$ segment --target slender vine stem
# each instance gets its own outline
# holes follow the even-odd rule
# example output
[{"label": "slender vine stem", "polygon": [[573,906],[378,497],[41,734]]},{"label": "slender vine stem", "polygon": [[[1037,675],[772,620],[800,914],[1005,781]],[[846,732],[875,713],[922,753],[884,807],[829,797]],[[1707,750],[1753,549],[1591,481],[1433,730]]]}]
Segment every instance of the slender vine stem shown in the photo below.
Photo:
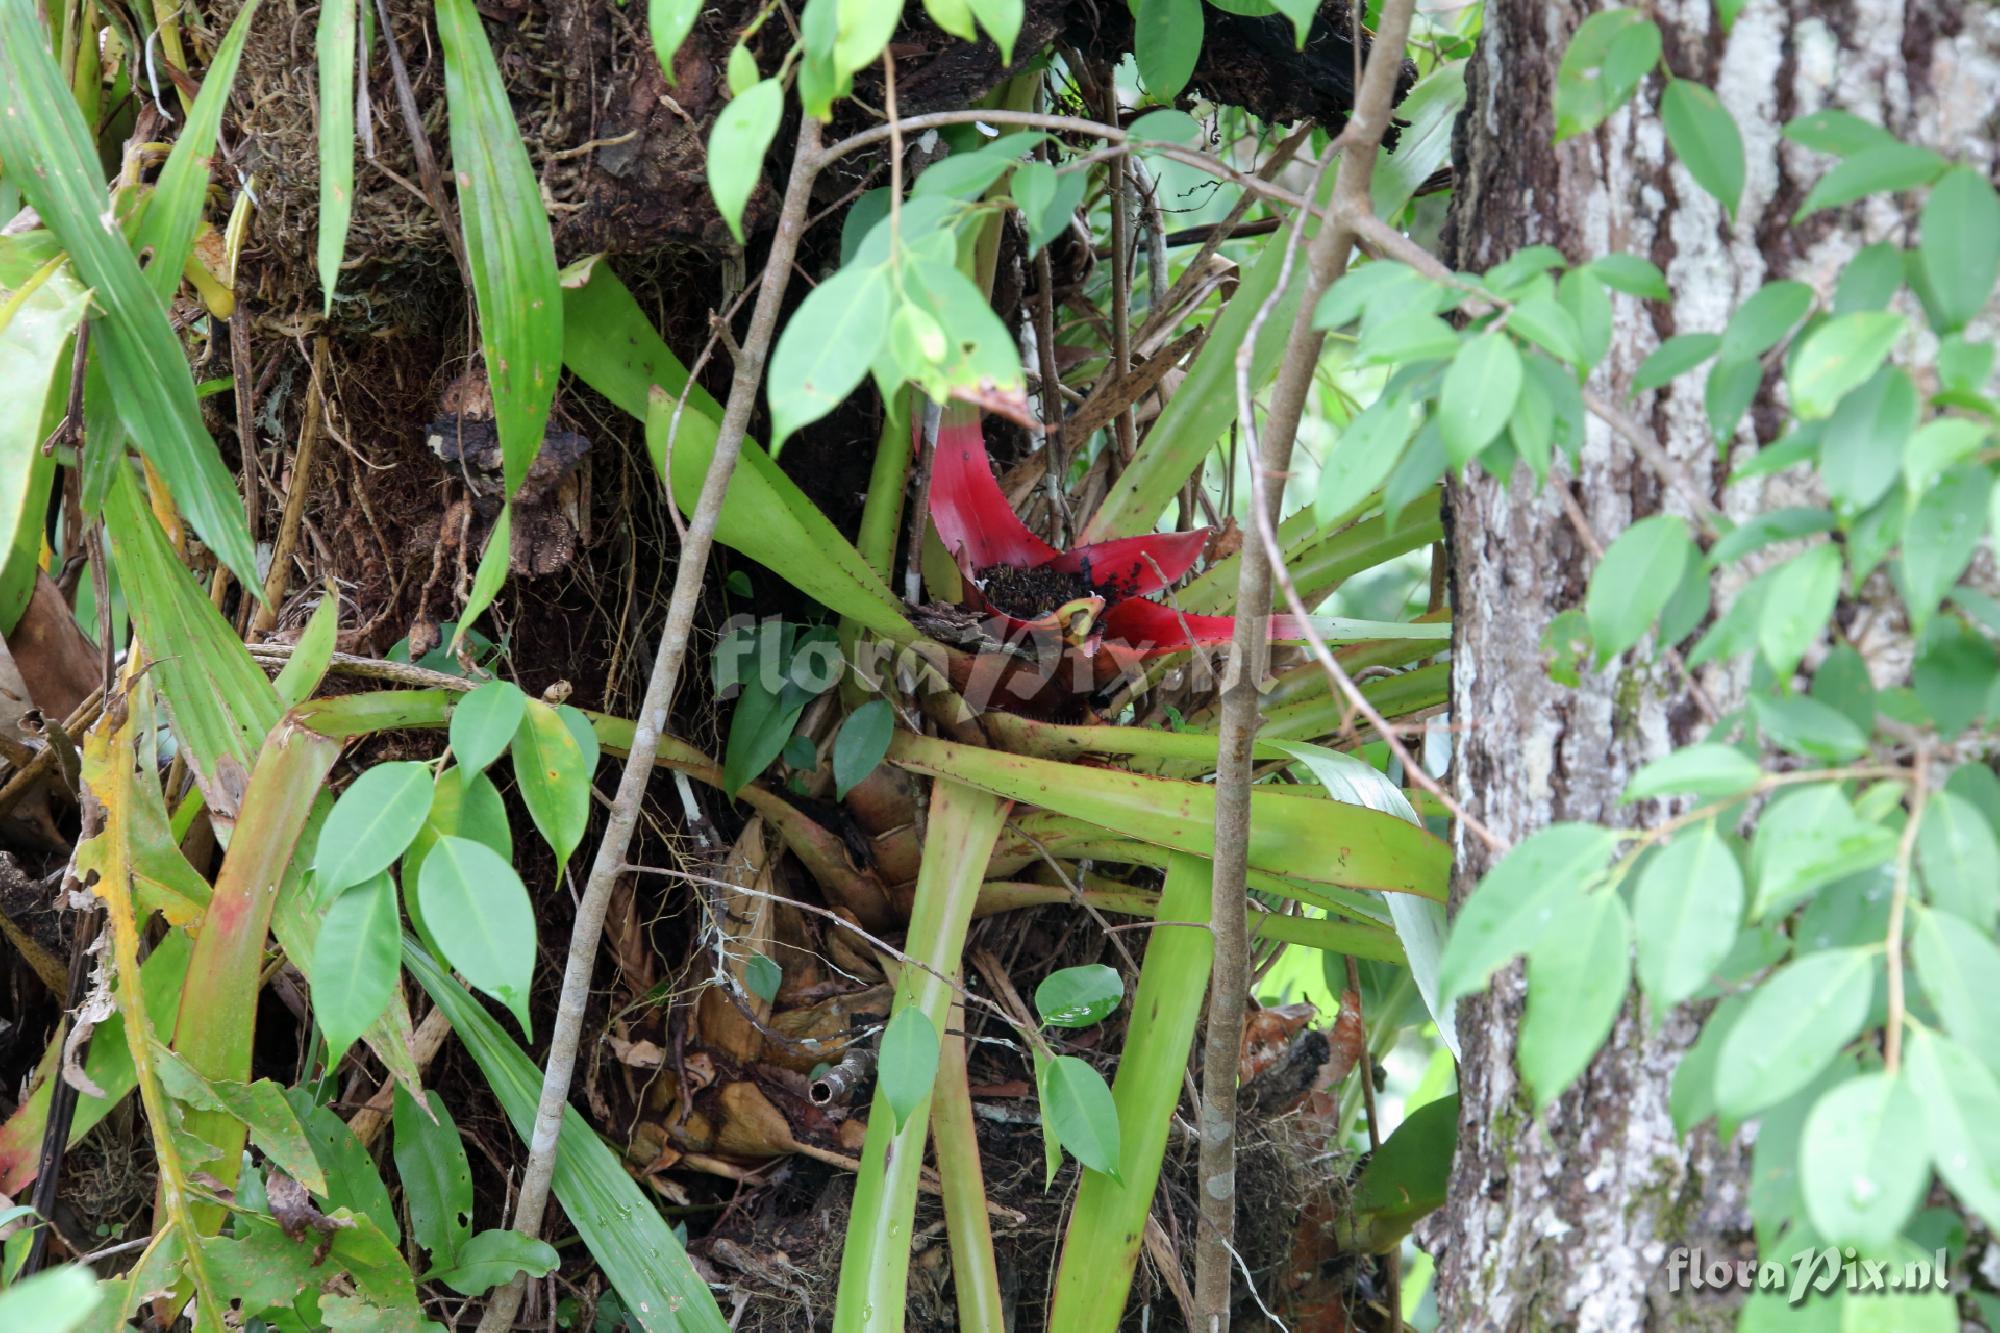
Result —
[{"label": "slender vine stem", "polygon": [[1915,845],[1929,794],[1931,752],[1928,744],[1920,747],[1911,766],[1912,782],[1907,820],[1900,839],[1885,942],[1888,998],[1883,1052],[1885,1070],[1893,1076],[1900,1070],[1906,1003],[1906,985],[1903,944]]}]

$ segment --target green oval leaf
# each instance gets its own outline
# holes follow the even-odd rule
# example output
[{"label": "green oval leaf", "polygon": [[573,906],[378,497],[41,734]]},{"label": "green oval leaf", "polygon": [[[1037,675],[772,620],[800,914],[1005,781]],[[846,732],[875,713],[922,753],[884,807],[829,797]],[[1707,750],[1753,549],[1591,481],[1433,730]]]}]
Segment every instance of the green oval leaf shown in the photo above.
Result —
[{"label": "green oval leaf", "polygon": [[1822,634],[1834,610],[1841,587],[1842,563],[1839,548],[1830,543],[1821,543],[1792,558],[1772,572],[1769,591],[1763,601],[1758,620],[1758,642],[1763,657],[1779,680],[1789,679],[1806,652]]},{"label": "green oval leaf", "polygon": [[1093,1025],[1114,1011],[1125,996],[1123,979],[1115,969],[1102,964],[1090,964],[1064,968],[1050,974],[1037,987],[1034,998],[1037,1011],[1045,1024],[1066,1028],[1081,1028]]},{"label": "green oval leaf", "polygon": [[1650,261],[1639,256],[1625,253],[1612,253],[1592,259],[1583,270],[1593,273],[1607,286],[1630,295],[1663,302],[1671,301],[1672,295],[1659,268]]},{"label": "green oval leaf", "polygon": [[1091,1066],[1077,1057],[1059,1056],[1045,1063],[1039,1083],[1042,1115],[1062,1146],[1085,1167],[1119,1180],[1120,1129],[1115,1102],[1102,1076]]},{"label": "green oval leaf", "polygon": [[1014,47],[1024,15],[1024,0],[966,0],[967,5],[978,20],[980,26],[995,42],[999,48],[1002,65],[1012,65]]},{"label": "green oval leaf", "polygon": [[1801,1185],[1808,1214],[1820,1239],[1836,1244],[1852,1244],[1866,1251],[1888,1247],[1902,1231],[1929,1184],[1931,1160],[1922,1109],[1900,1076],[1878,1071],[1844,1081],[1819,1097],[1806,1121],[1800,1147]]},{"label": "green oval leaf", "polygon": [[455,1265],[430,1274],[460,1294],[469,1297],[480,1296],[524,1271],[532,1278],[544,1277],[559,1264],[559,1256],[553,1246],[515,1231],[495,1228],[478,1233],[467,1242]]},{"label": "green oval leaf", "polygon": [[1833,317],[1813,331],[1788,361],[1787,376],[1794,408],[1800,416],[1809,419],[1828,416],[1847,393],[1872,377],[1908,327],[1903,315],[1885,311],[1864,311]]},{"label": "green oval leaf", "polygon": [[[432,792],[430,806],[424,823],[402,857],[402,878],[405,885],[418,882],[422,861],[439,836],[450,835],[466,837],[482,843],[511,863],[513,850],[510,824],[502,797],[492,781],[483,774],[465,771],[455,766],[439,772]],[[423,935],[425,926],[413,909],[411,917]]]},{"label": "green oval leaf", "polygon": [[582,839],[589,818],[591,773],[583,751],[567,723],[555,709],[538,700],[528,699],[514,736],[512,750],[516,778],[524,801],[538,830],[556,853],[560,872]]},{"label": "green oval leaf", "polygon": [[1631,392],[1638,394],[1661,386],[1712,357],[1722,345],[1721,335],[1712,333],[1689,333],[1670,336],[1643,361],[1632,379]]},{"label": "green oval leaf", "polygon": [[526,697],[518,687],[509,682],[495,681],[465,694],[456,702],[451,713],[449,735],[451,747],[459,768],[476,773],[483,771],[506,750],[518,728],[525,709]]},{"label": "green oval leaf", "polygon": [[843,724],[833,746],[832,765],[837,797],[842,799],[857,785],[879,766],[886,754],[894,729],[894,712],[887,700],[875,699],[862,704]]},{"label": "green oval leaf", "polygon": [[648,22],[654,47],[669,88],[676,88],[675,57],[702,11],[702,0],[648,0]]},{"label": "green oval leaf", "polygon": [[1441,385],[1438,416],[1448,456],[1455,466],[1469,462],[1506,427],[1524,376],[1520,355],[1509,338],[1497,332],[1489,332],[1466,341],[1454,357]]},{"label": "green oval leaf", "polygon": [[1742,137],[1732,116],[1710,89],[1697,83],[1679,79],[1669,82],[1661,98],[1661,116],[1671,147],[1698,184],[1722,204],[1728,217],[1734,218],[1745,180],[1745,158]]},{"label": "green oval leaf", "polygon": [[531,1032],[528,999],[536,952],[536,924],[527,891],[512,866],[484,844],[453,836],[440,837],[423,863],[417,894],[426,920],[450,926],[434,934],[445,959],[474,987],[500,1001],[515,1016],[525,1034]]},{"label": "green oval leaf", "polygon": [[1900,570],[1911,624],[1920,631],[1970,563],[1987,529],[1988,505],[1993,483],[1991,469],[1980,465],[1962,465],[1945,470],[1918,498],[1905,528]]},{"label": "green oval leaf", "polygon": [[1616,8],[1591,14],[1579,25],[1558,66],[1554,107],[1557,142],[1595,128],[1623,105],[1659,60],[1662,43],[1659,30],[1652,20],[1635,8]]},{"label": "green oval leaf", "polygon": [[1903,370],[1888,366],[1842,397],[1819,437],[1820,474],[1830,498],[1845,512],[1859,514],[1886,495],[1897,479],[1907,445],[1918,421],[1919,403],[1914,384]]},{"label": "green oval leaf", "polygon": [[1487,874],[1454,919],[1440,966],[1440,988],[1446,1001],[1482,987],[1494,971],[1535,944],[1579,907],[1585,890],[1602,872],[1617,842],[1609,830],[1581,823],[1560,823],[1537,832],[1514,847]]},{"label": "green oval leaf", "polygon": [[1764,810],[1752,842],[1751,865],[1756,884],[1751,916],[1758,920],[1787,908],[1818,887],[1884,863],[1894,853],[1896,836],[1880,825],[1860,819],[1839,784],[1825,782],[1780,793]]},{"label": "green oval leaf", "polygon": [[1937,1171],[1962,1202],[1982,1218],[2000,1217],[2000,1091],[1994,1075],[1960,1044],[1917,1027],[1910,1033],[1907,1070],[1911,1090],[1922,1107]]},{"label": "green oval leaf", "polygon": [[1682,1002],[1707,984],[1735,942],[1744,908],[1745,888],[1741,867],[1711,821],[1677,837],[1648,860],[1634,895],[1633,914],[1637,937],[1639,980],[1650,1000],[1662,1010]]},{"label": "green oval leaf", "polygon": [[1933,188],[1923,210],[1918,255],[1929,283],[1930,308],[1938,319],[1940,332],[1957,329],[1983,310],[2000,274],[2000,199],[1984,174],[1966,166],[1948,170]]},{"label": "green oval leaf", "polygon": [[717,208],[738,244],[743,243],[742,214],[761,176],[764,158],[775,135],[783,110],[783,87],[777,80],[765,79],[732,98],[717,117],[708,139],[707,176]]},{"label": "green oval leaf", "polygon": [[1764,284],[1731,315],[1718,348],[1719,359],[1726,362],[1753,360],[1778,343],[1796,327],[1811,307],[1815,292],[1808,284],[1793,280],[1781,280]]},{"label": "green oval leaf", "polygon": [[1926,803],[1918,830],[1916,858],[1929,903],[1990,931],[2000,899],[2000,883],[1996,883],[1994,868],[2000,865],[2000,840],[1996,840],[1993,827],[1979,807],[1954,790],[1935,791]]},{"label": "green oval leaf", "polygon": [[1567,916],[1560,931],[1545,935],[1529,952],[1527,1009],[1520,1033],[1518,1060],[1539,1108],[1545,1108],[1581,1074],[1609,1034],[1627,995],[1631,974],[1632,924],[1621,896],[1606,890],[1587,894]]},{"label": "green oval leaf", "polygon": [[1874,951],[1852,948],[1815,953],[1779,969],[1755,991],[1725,1043],[1717,1069],[1717,1105],[1722,1114],[1739,1120],[1780,1102],[1806,1086],[1831,1064],[1841,1049],[1857,1035],[1866,1020],[1877,960]]},{"label": "green oval leaf", "polygon": [[1200,0],[1138,0],[1133,33],[1133,51],[1146,92],[1165,102],[1177,97],[1190,79],[1202,47],[1204,22]]},{"label": "green oval leaf", "polygon": [[890,1109],[896,1131],[900,1133],[914,1112],[929,1098],[936,1076],[940,1050],[940,1035],[927,1015],[913,1005],[906,1005],[893,1015],[881,1038],[878,1063],[880,1089]]},{"label": "green oval leaf", "polygon": [[[1876,193],[1901,191],[1925,185],[1938,178],[1948,167],[1946,160],[1931,150],[1884,137],[1848,156],[1818,181],[1792,219],[1794,223],[1817,211],[1843,205]],[[1881,135],[1886,133],[1853,117],[1853,122]],[[1796,120],[1788,132],[1800,125]]]},{"label": "green oval leaf", "polygon": [[2000,1068],[2000,1026],[1994,1025],[1993,1016],[2000,1013],[2000,949],[1989,936],[1964,919],[1945,911],[1927,910],[1918,912],[1912,933],[1912,949],[1918,980],[1948,1033],[1992,1067]]},{"label": "green oval leaf", "polygon": [[0,1317],[7,1327],[36,1329],[38,1333],[72,1333],[92,1320],[113,1284],[100,1285],[90,1268],[71,1264],[21,1278],[0,1292]]},{"label": "green oval leaf", "polygon": [[1600,666],[1634,646],[1672,598],[1695,552],[1685,520],[1676,515],[1660,514],[1636,521],[1614,540],[1591,575],[1585,609]]},{"label": "green oval leaf", "polygon": [[316,843],[313,868],[318,891],[323,901],[386,870],[408,847],[422,825],[430,804],[431,773],[427,765],[412,760],[375,765],[355,780],[339,797],[323,824]]},{"label": "green oval leaf", "polygon": [[753,954],[746,960],[742,982],[751,993],[768,1004],[774,1001],[783,983],[783,973],[781,967],[766,954]]},{"label": "green oval leaf", "polygon": [[810,293],[787,322],[772,354],[766,390],[772,416],[774,453],[791,433],[831,412],[861,382],[882,346],[892,315],[892,290],[886,268],[879,266],[845,267]]},{"label": "green oval leaf", "polygon": [[329,1067],[336,1066],[344,1052],[388,1009],[400,971],[401,933],[394,880],[385,870],[343,891],[328,905],[313,946],[311,989],[315,1018],[327,1042]]},{"label": "green oval leaf", "polygon": [[1733,746],[1715,742],[1701,742],[1678,749],[1644,766],[1629,782],[1621,800],[1629,802],[1666,794],[1689,794],[1703,796],[1725,796],[1748,790],[1763,776],[1758,763]]}]

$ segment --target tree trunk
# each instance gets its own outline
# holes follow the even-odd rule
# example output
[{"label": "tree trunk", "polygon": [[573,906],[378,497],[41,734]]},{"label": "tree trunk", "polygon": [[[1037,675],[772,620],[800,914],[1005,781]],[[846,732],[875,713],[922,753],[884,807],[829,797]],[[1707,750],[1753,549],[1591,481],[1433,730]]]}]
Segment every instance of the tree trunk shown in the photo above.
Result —
[{"label": "tree trunk", "polygon": [[[1772,278],[1799,277],[1828,293],[1841,265],[1866,241],[1915,238],[1900,204],[1885,199],[1788,223],[1827,160],[1777,137],[1791,117],[1836,105],[1982,169],[1993,164],[1992,86],[2000,57],[2000,12],[1947,0],[1856,0],[1832,7],[1807,0],[1750,0],[1725,37],[1708,0],[1665,0],[1652,6],[1671,70],[1713,87],[1743,130],[1749,181],[1733,224],[1670,155],[1657,115],[1658,76],[1596,132],[1553,144],[1555,72],[1573,31],[1595,5],[1576,0],[1489,0],[1458,144],[1458,189],[1445,257],[1458,269],[1483,270],[1529,243],[1553,244],[1574,262],[1615,250],[1639,254],[1662,267],[1677,298],[1671,307],[1616,295],[1613,347],[1589,387],[1622,402],[1636,366],[1669,334],[1718,329],[1747,295]],[[1676,1245],[1703,1246],[1711,1257],[1750,1255],[1747,1136],[1722,1144],[1707,1127],[1682,1140],[1667,1112],[1671,1077],[1704,1015],[1683,1008],[1653,1031],[1635,995],[1590,1069],[1537,1119],[1514,1066],[1526,988],[1518,965],[1460,1010],[1462,1113],[1459,1154],[1448,1202],[1423,1234],[1437,1258],[1442,1328],[1715,1329],[1734,1327],[1734,1301],[1667,1289],[1666,1257]],[[1564,512],[1556,486],[1567,484],[1600,543],[1655,511],[1687,512],[1684,503],[1593,418],[1578,477],[1560,477],[1538,496],[1524,472],[1508,487],[1484,476],[1451,488],[1458,799],[1510,845],[1554,821],[1652,822],[1672,810],[1652,802],[1621,810],[1616,797],[1636,767],[1703,731],[1709,721],[1671,667],[1619,661],[1570,688],[1549,679],[1541,636],[1554,615],[1581,605],[1593,557]],[[1719,506],[1734,514],[1771,507],[1776,495],[1753,484],[1725,489],[1696,373],[1638,399],[1632,412]],[[1769,442],[1779,418],[1761,398],[1730,443],[1739,452]],[[1494,860],[1476,840],[1460,838],[1456,903]],[[1737,670],[1705,671],[1707,696],[1725,713],[1741,695]]]}]

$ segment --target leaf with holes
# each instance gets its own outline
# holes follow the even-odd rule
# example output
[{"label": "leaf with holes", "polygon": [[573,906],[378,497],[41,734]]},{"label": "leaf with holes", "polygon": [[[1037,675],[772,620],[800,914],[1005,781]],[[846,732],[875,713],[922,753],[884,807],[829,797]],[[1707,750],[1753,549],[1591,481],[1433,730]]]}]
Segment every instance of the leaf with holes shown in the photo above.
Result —
[{"label": "leaf with holes", "polygon": [[434,1092],[425,1092],[423,1107],[401,1086],[396,1086],[393,1105],[394,1159],[409,1211],[412,1235],[428,1254],[433,1268],[451,1268],[472,1236],[473,1186],[465,1147],[442,1097]]}]

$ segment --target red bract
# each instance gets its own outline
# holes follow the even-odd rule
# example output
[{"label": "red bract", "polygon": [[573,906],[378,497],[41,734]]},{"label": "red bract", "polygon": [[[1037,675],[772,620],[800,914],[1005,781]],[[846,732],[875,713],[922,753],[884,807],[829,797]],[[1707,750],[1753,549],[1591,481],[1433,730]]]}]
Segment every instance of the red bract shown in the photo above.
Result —
[{"label": "red bract", "polygon": [[[1118,538],[1058,551],[1029,530],[1012,509],[994,476],[978,418],[949,407],[940,428],[932,470],[930,512],[936,530],[964,576],[967,604],[1002,621],[1013,634],[1059,632],[1089,657],[1104,649],[1098,673],[1105,676],[1130,662],[1232,640],[1236,617],[1186,614],[1151,598],[1192,569],[1208,541],[1208,529]],[[1040,572],[1041,578],[1020,581],[1055,589],[1033,615],[1017,614],[1026,608],[996,605],[997,584],[1016,581],[1007,571]],[[1304,637],[1299,618],[1274,614],[1269,625],[1273,640]],[[1077,618],[1087,612],[1090,618],[1083,634],[1076,633]],[[1056,575],[1071,575],[1067,596],[1057,601],[1065,582]]]}]

